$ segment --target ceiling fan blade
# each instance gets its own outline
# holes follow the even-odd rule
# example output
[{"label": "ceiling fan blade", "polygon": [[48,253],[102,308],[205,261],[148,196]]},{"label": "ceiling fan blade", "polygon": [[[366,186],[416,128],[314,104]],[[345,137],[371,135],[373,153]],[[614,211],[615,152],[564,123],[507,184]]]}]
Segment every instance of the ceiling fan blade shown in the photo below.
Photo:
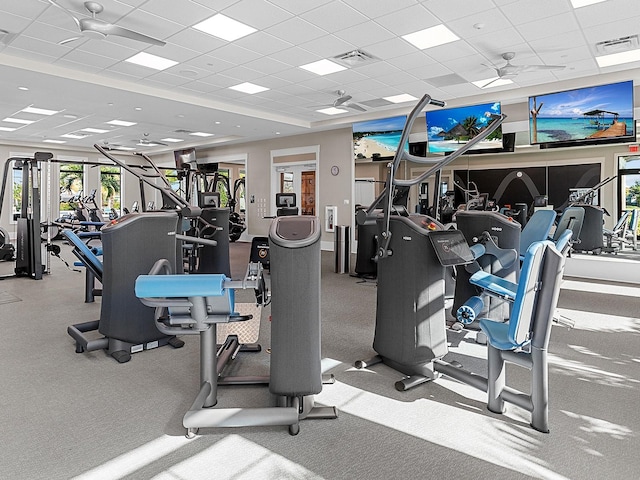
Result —
[{"label": "ceiling fan blade", "polygon": [[352,96],[350,95],[344,95],[339,98],[335,100],[334,105],[336,107],[342,105],[352,99]]},{"label": "ceiling fan blade", "polygon": [[73,37],[62,40],[56,43],[59,45],[65,45],[65,44],[73,42],[82,38],[83,37],[78,36],[74,37]]},{"label": "ceiling fan blade", "polygon": [[560,70],[566,68],[566,66],[562,65],[526,65],[521,68],[520,72],[526,72],[544,70]]},{"label": "ceiling fan blade", "polygon": [[352,102],[348,102],[343,105],[354,110],[364,112],[367,110],[358,104]]},{"label": "ceiling fan blade", "polygon": [[75,22],[78,27],[80,27],[80,20],[76,17],[74,15],[71,11],[63,7],[53,0],[48,0],[49,3],[54,6],[60,9],[70,16]]},{"label": "ceiling fan blade", "polygon": [[106,36],[110,35],[122,37],[155,45],[160,46],[166,45],[166,42],[160,40],[113,24],[108,23],[92,18],[85,18],[80,21],[80,28],[82,32],[91,32]]},{"label": "ceiling fan blade", "polygon": [[501,79],[501,77],[497,77],[493,79],[486,84],[481,87],[479,87],[483,89],[488,87],[495,82]]}]

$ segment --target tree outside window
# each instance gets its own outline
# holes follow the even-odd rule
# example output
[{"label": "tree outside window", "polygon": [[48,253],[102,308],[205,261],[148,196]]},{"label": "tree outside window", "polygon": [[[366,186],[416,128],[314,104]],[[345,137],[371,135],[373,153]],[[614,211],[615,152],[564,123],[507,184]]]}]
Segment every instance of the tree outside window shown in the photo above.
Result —
[{"label": "tree outside window", "polygon": [[100,173],[101,195],[101,211],[107,216],[113,212],[119,216],[121,212],[121,171],[120,167],[112,166],[100,166]]},{"label": "tree outside window", "polygon": [[73,200],[80,196],[84,188],[84,166],[81,164],[60,164],[60,211],[73,211],[75,207]]}]

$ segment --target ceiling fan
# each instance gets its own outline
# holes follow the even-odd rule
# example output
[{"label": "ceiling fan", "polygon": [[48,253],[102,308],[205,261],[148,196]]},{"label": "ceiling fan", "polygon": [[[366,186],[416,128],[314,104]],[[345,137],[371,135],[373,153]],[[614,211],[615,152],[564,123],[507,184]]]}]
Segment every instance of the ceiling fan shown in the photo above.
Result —
[{"label": "ceiling fan", "polygon": [[142,138],[138,139],[136,144],[139,146],[145,146],[149,147],[160,146],[167,146],[167,144],[160,141],[153,140],[149,139],[149,135],[148,133],[144,133]]},{"label": "ceiling fan", "polygon": [[339,97],[333,102],[332,106],[337,108],[341,106],[344,107],[350,108],[357,111],[365,112],[367,110],[360,105],[356,103],[351,101],[352,97],[351,95],[346,94],[345,90],[339,90],[335,92]]},{"label": "ceiling fan", "polygon": [[484,65],[495,70],[497,78],[492,80],[480,88],[484,88],[501,79],[510,79],[516,77],[519,73],[541,70],[555,70],[564,69],[565,65],[515,65],[510,62],[515,58],[515,52],[506,52],[500,55],[507,63],[500,67],[492,65]]},{"label": "ceiling fan", "polygon": [[[92,38],[103,39],[110,35],[122,37],[159,46],[164,46],[166,42],[98,19],[96,16],[103,11],[103,7],[100,3],[93,1],[88,1],[84,2],[84,6],[89,13],[91,13],[91,18],[77,18],[73,12],[62,6],[55,0],[48,0],[50,4],[59,8],[71,16],[80,30],[82,36]],[[62,45],[83,37],[77,36],[57,42]]]}]

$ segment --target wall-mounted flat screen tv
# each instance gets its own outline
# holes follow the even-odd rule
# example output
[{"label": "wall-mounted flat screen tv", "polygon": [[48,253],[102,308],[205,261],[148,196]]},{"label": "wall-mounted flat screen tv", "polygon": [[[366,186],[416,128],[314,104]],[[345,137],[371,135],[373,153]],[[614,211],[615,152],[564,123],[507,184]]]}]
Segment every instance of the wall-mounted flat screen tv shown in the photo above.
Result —
[{"label": "wall-mounted flat screen tv", "polygon": [[635,123],[633,117],[634,101],[632,81],[588,87],[529,97],[529,119],[530,143],[540,144],[541,148],[635,141]]},{"label": "wall-mounted flat screen tv", "polygon": [[184,169],[187,164],[191,162],[196,162],[196,152],[195,148],[187,148],[189,149],[178,150],[174,151],[174,158],[176,166],[176,169],[180,170]]},{"label": "wall-mounted flat screen tv", "polygon": [[[426,112],[428,147],[428,153],[449,153],[459,149],[485,129],[491,121],[493,115],[501,114],[501,104],[497,102],[476,105],[432,110]],[[470,153],[480,153],[484,151],[493,153],[504,151],[501,125],[485,139],[478,143]]]},{"label": "wall-mounted flat screen tv", "polygon": [[[367,158],[380,159],[394,156],[397,150],[400,140],[401,134],[406,122],[406,116],[393,117],[361,122],[357,122],[353,124],[353,135],[354,153],[355,159],[363,159]],[[404,148],[408,151],[408,141]]]}]

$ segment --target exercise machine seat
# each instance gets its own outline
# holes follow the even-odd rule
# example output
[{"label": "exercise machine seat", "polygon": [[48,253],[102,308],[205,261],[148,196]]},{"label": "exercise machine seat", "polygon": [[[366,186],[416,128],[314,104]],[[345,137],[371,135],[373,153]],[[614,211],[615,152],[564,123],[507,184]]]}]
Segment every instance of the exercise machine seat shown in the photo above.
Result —
[{"label": "exercise machine seat", "polygon": [[95,251],[85,243],[82,240],[76,233],[69,229],[64,229],[61,234],[70,242],[74,249],[73,252],[83,264],[85,266],[92,271],[98,280],[101,281],[103,272],[103,264],[97,256],[96,251]]},{"label": "exercise machine seat", "polygon": [[549,244],[545,242],[536,242],[529,247],[526,253],[513,303],[510,317],[508,323],[499,322],[486,318],[480,319],[480,328],[487,336],[489,344],[500,350],[514,350],[529,343],[535,305],[536,293],[539,288],[539,276],[545,251]]},{"label": "exercise machine seat", "polygon": [[537,210],[532,215],[522,230],[520,238],[520,246],[521,258],[522,258],[530,245],[535,242],[538,241],[546,240],[549,236],[556,219],[556,212],[553,210]]}]

